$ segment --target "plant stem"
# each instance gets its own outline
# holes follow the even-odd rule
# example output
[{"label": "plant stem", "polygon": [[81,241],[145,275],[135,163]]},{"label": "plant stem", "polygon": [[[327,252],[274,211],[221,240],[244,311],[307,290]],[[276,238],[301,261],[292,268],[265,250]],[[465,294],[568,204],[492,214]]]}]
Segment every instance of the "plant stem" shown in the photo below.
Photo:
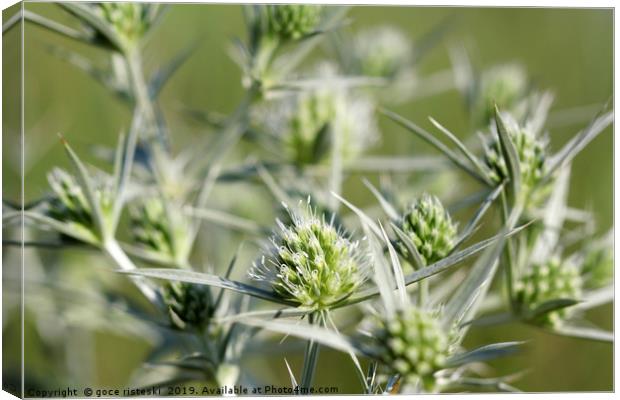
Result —
[{"label": "plant stem", "polygon": [[[308,341],[305,352],[304,361],[304,365],[302,373],[301,383],[301,387],[304,388],[309,389],[313,383],[318,359],[320,345],[313,341]],[[312,326],[315,322],[316,314],[312,313],[309,316],[309,322]]]},{"label": "plant stem", "polygon": [[[106,254],[114,261],[121,270],[128,271],[137,269],[134,263],[133,263],[122,249],[116,240],[112,239],[107,239],[102,248]],[[132,276],[131,278],[136,286],[151,303],[162,306],[160,297],[153,287],[142,277]]]}]

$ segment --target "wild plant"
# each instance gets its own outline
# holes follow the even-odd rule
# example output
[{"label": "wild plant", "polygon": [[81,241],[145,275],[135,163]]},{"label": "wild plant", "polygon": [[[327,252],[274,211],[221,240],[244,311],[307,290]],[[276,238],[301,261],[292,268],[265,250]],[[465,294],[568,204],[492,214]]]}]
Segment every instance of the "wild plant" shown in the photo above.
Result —
[{"label": "wild plant", "polygon": [[[192,51],[185,50],[149,77],[145,76],[141,48],[172,6],[143,3],[58,3],[79,25],[76,29],[28,11],[25,20],[60,35],[106,49],[111,69],[100,72],[80,55],[58,48],[55,53],[101,82],[133,111],[130,129],[120,137],[108,172],[87,164],[61,136],[72,170],[54,169],[49,174],[49,196],[24,211],[5,211],[5,225],[24,218],[29,229],[56,232],[60,251],[77,242],[108,256],[110,268],[131,281],[148,302],[134,314],[156,325],[166,339],[151,356],[150,365],[174,368],[172,373],[156,375],[155,384],[190,382],[225,385],[257,383],[240,366],[246,355],[284,336],[306,342],[301,371],[293,371],[285,358],[277,368],[288,368],[292,386],[312,388],[321,361],[318,350],[325,345],[347,354],[359,379],[359,394],[410,393],[467,390],[512,391],[514,377],[484,377],[478,364],[521,350],[522,342],[497,342],[473,349],[463,347],[465,337],[479,326],[519,321],[559,335],[611,342],[613,335],[583,320],[584,311],[612,300],[613,257],[608,239],[589,239],[589,213],[567,206],[572,159],[613,122],[613,111],[602,111],[557,152],[551,153],[545,122],[553,96],[533,89],[523,68],[505,64],[476,74],[463,53],[456,53],[454,88],[460,89],[479,141],[465,141],[431,117],[433,133],[387,108],[393,104],[449,88],[424,86],[425,78],[415,69],[417,61],[436,41],[437,30],[413,46],[406,35],[389,26],[346,36],[348,21],[345,7],[306,5],[244,5],[246,37],[233,42],[230,53],[240,68],[244,97],[228,116],[205,111],[199,112],[216,136],[199,150],[174,153],[170,145],[173,140],[157,100],[162,87]],[[463,174],[480,186],[474,197],[456,199],[476,209],[464,220],[454,218],[442,193],[429,193],[430,187],[414,187],[415,194],[384,183],[391,174],[425,173],[430,167],[435,173]],[[209,207],[211,192],[229,181],[266,188],[276,216],[272,226],[266,226],[261,215],[251,219]],[[218,256],[232,261],[226,266],[201,267],[196,248],[204,245],[205,220],[244,234],[255,258],[252,265],[238,266],[237,253]],[[431,145],[437,153],[429,158],[370,157],[366,153],[381,137],[377,121],[382,116]],[[363,180],[377,204],[359,207],[344,187],[345,179],[357,174],[381,178],[379,187]],[[335,57],[308,68],[304,64],[320,45],[335,44]],[[257,145],[251,159],[227,159],[243,140]],[[353,331],[339,321],[339,310],[356,310]],[[480,239],[478,230],[482,225],[493,233]],[[241,269],[245,279],[232,279],[233,271]]]}]

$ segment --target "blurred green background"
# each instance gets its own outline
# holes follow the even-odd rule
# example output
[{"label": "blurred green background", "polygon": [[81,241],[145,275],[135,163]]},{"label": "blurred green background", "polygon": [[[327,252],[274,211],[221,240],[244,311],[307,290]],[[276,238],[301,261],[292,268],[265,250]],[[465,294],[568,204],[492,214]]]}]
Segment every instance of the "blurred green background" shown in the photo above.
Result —
[{"label": "blurred green background", "polygon": [[[464,44],[475,66],[482,68],[515,60],[524,65],[538,86],[555,92],[555,126],[551,126],[551,149],[557,149],[579,130],[612,95],[613,69],[613,11],[601,9],[503,9],[358,6],[349,11],[350,25],[345,28],[354,31],[376,25],[393,25],[404,31],[413,41],[448,18],[452,27],[443,39],[422,61],[418,69],[422,76],[450,68],[449,47]],[[108,61],[106,53],[64,39],[32,25],[25,26],[25,60],[26,202],[47,193],[46,173],[54,165],[69,166],[55,135],[60,131],[84,157],[98,164],[92,153],[92,144],[113,145],[120,130],[129,126],[130,115],[126,107],[85,74],[50,53],[49,45],[64,46],[79,51],[104,67]],[[165,88],[160,101],[172,133],[173,148],[177,151],[203,140],[211,133],[201,125],[186,119],[181,106],[227,113],[233,109],[242,96],[239,70],[227,54],[233,38],[244,36],[241,8],[236,5],[177,5],[173,7],[144,50],[148,69],[160,64],[193,41],[200,39],[198,48]],[[151,344],[139,337],[115,334],[113,327],[93,334],[78,321],[55,341],[43,340],[39,331],[56,329],[53,314],[44,320],[27,313],[26,356],[26,385],[53,387],[62,384],[85,385],[84,379],[94,379],[90,386],[124,387],[132,371],[139,367]],[[492,340],[529,340],[525,351],[518,355],[492,363],[492,376],[526,370],[526,374],[514,384],[524,391],[612,391],[613,354],[611,345],[556,337],[531,328],[517,325],[473,330],[466,345],[480,345]],[[604,232],[612,226],[613,198],[612,185],[613,137],[609,128],[574,161],[570,205],[594,210],[598,231]],[[51,268],[62,283],[91,287],[95,279],[122,285],[122,279],[106,271],[109,262],[89,252],[68,250],[60,252],[47,250],[40,253],[38,267],[26,267],[26,274],[38,268]],[[396,111],[425,127],[430,126],[426,117],[432,116],[454,131],[462,134],[471,130],[466,108],[456,89],[397,106]],[[356,392],[358,387],[346,356],[324,350],[318,368],[317,384],[337,384],[343,392]],[[382,144],[373,150],[373,154],[398,155],[428,154],[432,150],[389,122],[381,120]],[[3,138],[4,197],[16,199],[19,170],[16,136]],[[246,365],[262,368],[265,379],[288,381],[281,354],[250,357]],[[27,3],[27,8],[67,24],[75,23],[54,4]],[[589,318],[603,328],[612,329],[612,306],[606,306],[592,312]],[[17,79],[8,81],[5,73],[3,101],[13,103]],[[346,195],[357,204],[372,202],[364,190],[354,189]],[[211,264],[220,265],[231,257],[234,249],[210,256]],[[227,238],[218,230],[217,237],[205,241],[206,254]],[[76,347],[73,361],[60,360],[61,346]],[[4,36],[5,46],[16,46],[15,30]],[[12,337],[11,317],[5,317],[5,337]],[[590,112],[584,119],[570,109],[583,106]],[[4,248],[5,262],[16,258],[15,250]],[[255,209],[259,204],[246,205],[236,199],[232,202],[241,209]],[[220,201],[242,189],[232,188],[219,194]],[[5,368],[18,361],[5,357]],[[33,250],[26,251],[30,261],[37,256]],[[17,122],[6,119],[5,126],[15,127]],[[299,366],[300,358],[292,358],[293,366]],[[15,61],[4,58],[5,68]],[[246,146],[242,151],[251,154],[253,149]],[[5,339],[5,346],[19,345]],[[66,365],[85,365],[76,369]]]}]

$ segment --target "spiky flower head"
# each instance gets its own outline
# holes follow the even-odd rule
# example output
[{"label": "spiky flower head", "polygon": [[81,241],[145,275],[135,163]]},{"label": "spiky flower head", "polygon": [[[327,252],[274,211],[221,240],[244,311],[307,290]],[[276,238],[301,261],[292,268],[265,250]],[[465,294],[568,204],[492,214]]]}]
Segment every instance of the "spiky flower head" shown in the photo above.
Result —
[{"label": "spiky flower head", "polygon": [[[582,279],[577,268],[571,264],[563,261],[557,256],[553,256],[547,262],[534,265],[529,273],[523,276],[516,284],[516,298],[518,303],[524,312],[532,312],[539,306],[548,301],[558,299],[578,299],[581,294],[583,284]],[[549,312],[537,317],[535,322],[548,326],[555,327],[562,325],[563,321],[571,315],[571,307]]]},{"label": "spiky flower head", "polygon": [[[92,238],[91,241],[97,241],[99,234],[96,230],[92,208],[82,188],[77,182],[75,177],[60,168],[54,168],[48,175],[48,181],[52,190],[55,195],[48,205],[47,215],[55,219],[70,224],[81,236]],[[94,195],[104,216],[108,216],[112,213],[114,198],[113,192],[110,186],[102,179],[97,179],[94,183]]]},{"label": "spiky flower head", "polygon": [[183,282],[168,282],[164,289],[163,295],[164,301],[169,310],[170,319],[172,324],[179,329],[184,329],[188,327],[196,329],[202,329],[207,326],[214,313],[214,306],[210,291],[207,286],[194,284]]},{"label": "spiky flower head", "polygon": [[437,197],[425,193],[423,196],[415,200],[408,208],[402,217],[400,224],[401,229],[405,232],[414,244],[424,263],[428,265],[440,260],[446,256],[453,248],[455,244],[457,231],[456,224],[453,223],[449,214]]},{"label": "spiky flower head", "polygon": [[444,368],[446,360],[451,353],[451,345],[450,334],[444,328],[435,314],[415,307],[408,307],[397,312],[394,317],[381,323],[376,336],[380,345],[381,361],[388,370],[388,374],[399,374],[406,383],[419,383],[427,391],[432,391],[436,383],[434,374]]},{"label": "spiky flower head", "polygon": [[332,65],[324,64],[319,67],[318,76],[327,84],[288,96],[269,105],[267,110],[262,110],[254,115],[260,124],[282,139],[285,157],[299,166],[319,163],[327,159],[332,153],[334,146],[338,146],[341,157],[345,160],[350,160],[355,158],[377,141],[379,135],[375,114],[375,106],[369,98],[358,94],[354,95],[339,84],[336,71]]},{"label": "spiky flower head", "polygon": [[126,45],[130,46],[136,44],[148,30],[158,10],[159,5],[155,4],[130,2],[115,2],[113,3],[100,3],[94,6]]},{"label": "spiky flower head", "polygon": [[522,100],[527,96],[529,83],[527,74],[524,68],[518,64],[506,64],[493,67],[482,72],[472,94],[472,105],[473,111],[481,123],[481,125],[485,125],[492,121],[496,103],[501,109],[512,110]]},{"label": "spiky flower head", "polygon": [[130,205],[129,210],[132,236],[135,242],[147,249],[153,251],[170,259],[175,260],[182,264],[186,261],[191,250],[191,242],[188,228],[191,223],[179,213],[176,206],[166,208],[160,197],[148,197]]},{"label": "spiky flower head", "polygon": [[291,224],[286,226],[278,220],[279,230],[272,239],[273,247],[268,253],[264,255],[259,263],[255,263],[251,275],[255,279],[268,282],[276,293],[284,299],[300,306],[315,310],[323,310],[353,294],[367,279],[368,275],[365,255],[357,241],[353,241],[312,209],[309,200],[304,204],[300,203],[297,210],[290,210]]},{"label": "spiky flower head", "polygon": [[[509,136],[514,144],[519,161],[520,176],[525,195],[532,195],[531,190],[537,186],[543,179],[547,171],[546,167],[547,157],[547,144],[546,140],[537,137],[528,126],[520,126],[508,117],[506,126]],[[493,127],[492,139],[484,144],[485,149],[484,160],[485,164],[489,167],[489,176],[492,181],[499,183],[505,180],[508,176],[508,168],[502,152],[498,135]]]},{"label": "spiky flower head", "polygon": [[396,77],[402,69],[410,64],[413,58],[411,43],[407,39],[405,35],[400,31],[390,26],[383,26],[369,29],[361,32],[354,38],[352,49],[354,58],[362,75],[391,79]]},{"label": "spiky flower head", "polygon": [[590,288],[599,288],[605,286],[613,281],[614,268],[613,259],[613,247],[605,244],[600,246],[591,246],[587,250],[581,266],[581,272],[584,278],[584,284]]},{"label": "spiky flower head", "polygon": [[266,8],[268,31],[270,35],[285,40],[296,40],[314,32],[320,23],[323,11],[323,7],[318,5],[291,4],[287,5],[267,5]]}]

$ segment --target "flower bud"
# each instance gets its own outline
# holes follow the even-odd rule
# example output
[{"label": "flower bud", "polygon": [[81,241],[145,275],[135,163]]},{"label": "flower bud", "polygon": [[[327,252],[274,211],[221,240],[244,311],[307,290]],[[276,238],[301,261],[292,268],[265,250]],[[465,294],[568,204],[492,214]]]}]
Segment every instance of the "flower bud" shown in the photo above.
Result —
[{"label": "flower bud", "polygon": [[[455,244],[457,231],[456,226],[452,221],[450,216],[441,203],[435,196],[425,194],[411,204],[403,216],[400,224],[402,229],[409,237],[415,246],[423,261],[427,266],[442,259],[451,251]],[[400,247],[405,248],[404,243]]]},{"label": "flower bud", "polygon": [[167,213],[163,202],[159,197],[151,197],[140,200],[137,204],[132,204],[129,208],[129,213],[132,230],[131,231],[134,241],[146,248],[165,256],[172,260],[176,260],[182,263],[186,261],[191,249],[191,243],[189,239],[188,229],[189,223],[178,211],[177,207],[171,207],[170,212]]},{"label": "flower bud", "polygon": [[301,204],[299,212],[290,210],[292,224],[285,225],[278,221],[280,230],[272,239],[273,247],[269,253],[264,255],[260,263],[255,263],[251,275],[254,279],[266,281],[271,284],[274,291],[284,299],[314,310],[323,310],[354,293],[368,278],[366,258],[359,246],[359,242],[350,239],[323,218],[318,217],[308,202],[304,209]]},{"label": "flower bud", "polygon": [[383,323],[376,335],[382,349],[382,362],[388,369],[390,374],[399,374],[405,382],[414,382],[419,381],[426,391],[432,391],[435,385],[434,373],[442,369],[451,350],[450,336],[442,327],[437,317],[430,313],[415,307],[411,307],[397,312],[395,316],[391,321]]},{"label": "flower bud", "polygon": [[[546,174],[546,142],[533,134],[528,127],[521,127],[511,121],[507,126],[508,133],[515,147],[519,161],[519,166],[524,193],[528,196],[532,194],[531,190],[539,184]],[[501,149],[501,145],[496,133],[489,143],[485,143],[485,147],[484,162],[489,168],[491,180],[497,183],[504,181],[508,176],[508,168]]]},{"label": "flower bud", "polygon": [[[519,280],[516,285],[516,299],[525,312],[533,311],[539,306],[548,301],[558,299],[578,299],[581,294],[583,284],[582,279],[577,268],[567,263],[563,263],[558,257],[553,257],[545,263],[534,265],[530,272]],[[559,327],[571,314],[571,308],[563,308],[558,310],[547,313],[537,318],[536,322],[546,326]]]},{"label": "flower bud", "polygon": [[323,6],[314,5],[292,4],[288,5],[266,5],[268,34],[283,40],[296,40],[314,32],[317,28],[321,20],[323,10]]},{"label": "flower bud", "polygon": [[109,23],[112,28],[125,43],[129,45],[136,44],[148,30],[150,27],[157,5],[145,3],[119,2],[113,3],[101,3],[96,6],[104,19]]},{"label": "flower bud", "polygon": [[196,329],[202,329],[207,326],[214,313],[213,301],[208,287],[204,285],[200,285],[183,282],[168,282],[165,287],[163,295],[165,303],[169,310],[171,323],[180,330],[189,327]]}]

